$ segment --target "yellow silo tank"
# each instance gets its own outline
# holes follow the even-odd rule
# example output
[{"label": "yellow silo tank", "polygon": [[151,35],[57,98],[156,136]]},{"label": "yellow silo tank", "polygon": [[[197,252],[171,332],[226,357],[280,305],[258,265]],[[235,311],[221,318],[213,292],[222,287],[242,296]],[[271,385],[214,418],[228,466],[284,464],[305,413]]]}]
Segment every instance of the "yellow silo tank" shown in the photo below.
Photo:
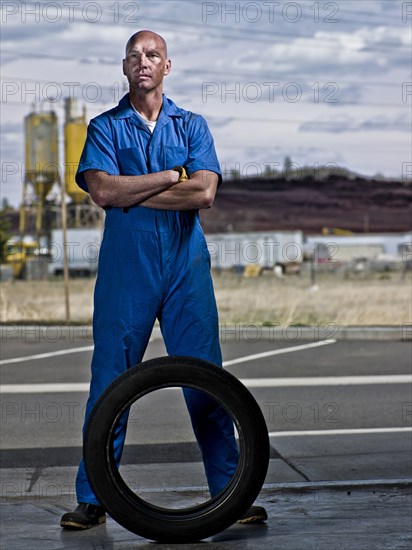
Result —
[{"label": "yellow silo tank", "polygon": [[84,202],[88,194],[78,187],[75,181],[75,176],[86,138],[87,130],[87,126],[85,112],[80,116],[75,116],[76,104],[75,99],[69,98],[65,102],[66,116],[66,120],[64,130],[65,156],[65,177],[66,191],[72,200],[74,204],[80,204]]},{"label": "yellow silo tank", "polygon": [[46,113],[31,113],[25,117],[25,157],[26,181],[30,182],[37,196],[42,203],[50,191],[54,183],[59,181],[58,150],[58,137],[57,116],[54,112]]}]

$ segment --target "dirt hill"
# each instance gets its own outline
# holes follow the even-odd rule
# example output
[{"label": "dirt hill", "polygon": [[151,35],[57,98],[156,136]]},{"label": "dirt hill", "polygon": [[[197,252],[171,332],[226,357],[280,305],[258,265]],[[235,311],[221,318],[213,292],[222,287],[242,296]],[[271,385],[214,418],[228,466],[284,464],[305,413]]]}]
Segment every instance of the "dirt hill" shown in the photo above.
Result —
[{"label": "dirt hill", "polygon": [[355,232],[405,232],[412,229],[412,186],[399,182],[372,180],[359,177],[345,179],[341,177],[332,176],[326,179],[318,181],[310,177],[298,180],[273,179],[254,179],[226,180],[220,188],[213,207],[201,214],[203,227],[208,234],[230,230],[239,231],[287,230],[299,229],[306,233],[319,233],[323,227],[346,229]]},{"label": "dirt hill", "polygon": [[[225,180],[219,189],[213,208],[201,211],[202,225],[207,233],[225,232],[229,229],[236,231],[292,230],[300,229],[305,233],[319,233],[323,227],[339,228],[357,232],[404,232],[412,230],[412,185],[399,182],[374,180],[360,177],[347,177],[333,175],[320,180],[309,176],[298,179],[252,179]],[[10,234],[18,232],[19,210],[9,209],[0,216],[6,218]]]}]

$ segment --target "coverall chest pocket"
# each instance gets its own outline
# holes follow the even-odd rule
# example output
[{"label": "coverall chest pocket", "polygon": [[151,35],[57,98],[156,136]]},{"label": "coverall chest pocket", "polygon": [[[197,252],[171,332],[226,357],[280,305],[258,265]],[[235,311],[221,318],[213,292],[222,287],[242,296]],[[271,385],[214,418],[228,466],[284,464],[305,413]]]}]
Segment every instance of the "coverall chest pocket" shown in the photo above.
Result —
[{"label": "coverall chest pocket", "polygon": [[164,169],[167,170],[179,165],[184,166],[187,162],[188,151],[187,147],[177,146],[164,146]]},{"label": "coverall chest pocket", "polygon": [[131,147],[133,148],[119,149],[117,152],[118,161],[121,175],[139,175],[148,173],[148,170],[146,160],[142,154],[141,148],[135,147]]}]

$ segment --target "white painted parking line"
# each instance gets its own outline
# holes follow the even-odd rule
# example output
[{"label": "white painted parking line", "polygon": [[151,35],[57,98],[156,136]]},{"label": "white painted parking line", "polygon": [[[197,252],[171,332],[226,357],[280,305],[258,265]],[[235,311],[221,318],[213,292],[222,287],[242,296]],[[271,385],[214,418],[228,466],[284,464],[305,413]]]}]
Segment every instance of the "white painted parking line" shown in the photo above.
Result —
[{"label": "white painted parking line", "polygon": [[[241,379],[241,381],[247,388],[265,388],[288,387],[348,386],[359,385],[390,384],[407,384],[412,383],[412,375],[371,375],[369,376],[348,376],[297,378],[257,378]],[[46,383],[42,384],[8,384],[0,385],[0,394],[21,393],[52,393],[75,392],[87,392],[89,389],[89,383]],[[170,390],[181,389],[177,387],[173,388],[165,388],[165,390]]]},{"label": "white painted parking line", "polygon": [[4,365],[8,364],[19,363],[28,361],[44,359],[48,358],[76,353],[80,353],[93,350],[95,346],[91,345],[77,348],[71,348],[45,353],[32,355],[1,360],[0,365]]},{"label": "white painted parking line", "polygon": [[412,375],[369,375],[365,376],[343,376],[321,377],[306,377],[284,378],[256,378],[242,379],[241,382],[246,386],[250,388],[271,387],[275,387],[330,386],[364,385],[383,384],[397,384],[412,383]]},{"label": "white painted parking line", "polygon": [[46,383],[44,384],[8,384],[0,385],[0,394],[39,394],[54,393],[89,392],[90,383]]},{"label": "white painted parking line", "polygon": [[224,367],[255,360],[277,355],[305,350],[319,347],[332,344],[338,341],[334,339],[329,339],[323,341],[306,344],[268,351],[241,357],[223,362]]},{"label": "white painted parking line", "polygon": [[285,431],[283,432],[270,432],[268,436],[274,438],[281,437],[311,436],[338,435],[357,435],[368,434],[405,433],[412,432],[412,427],[391,427],[389,428],[370,428],[348,429],[322,430]]},{"label": "white painted parking line", "polygon": [[[314,348],[334,343],[338,340],[330,339],[323,341],[280,349],[242,357],[224,362],[222,366],[228,366],[258,359],[275,355],[277,355]],[[44,359],[76,353],[80,353],[93,350],[95,346],[91,345],[77,348],[71,348],[45,353],[0,360],[0,365],[4,365]]]}]

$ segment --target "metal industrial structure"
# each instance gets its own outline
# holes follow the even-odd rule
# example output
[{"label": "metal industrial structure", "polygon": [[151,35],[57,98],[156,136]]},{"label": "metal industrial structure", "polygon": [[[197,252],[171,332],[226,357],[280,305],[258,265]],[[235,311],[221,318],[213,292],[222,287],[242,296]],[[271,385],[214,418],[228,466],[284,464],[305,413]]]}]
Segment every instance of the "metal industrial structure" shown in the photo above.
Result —
[{"label": "metal industrial structure", "polygon": [[[59,162],[59,124],[57,114],[51,109],[47,111],[42,104],[37,110],[33,109],[24,119],[25,139],[25,167],[22,202],[20,207],[19,234],[10,239],[6,260],[13,265],[13,272],[16,277],[30,278],[31,272],[36,279],[47,275],[47,265],[39,269],[40,264],[49,263],[49,252],[52,247],[53,231],[61,229],[66,232],[68,228],[101,228],[105,212],[92,202],[89,195],[79,188],[74,180],[87,132],[87,124],[85,107],[79,115],[76,98],[65,98],[65,119],[63,127],[64,145],[64,163]],[[38,269],[31,270],[33,262]]]},{"label": "metal industrial structure", "polygon": [[94,227],[101,224],[102,218],[102,212],[90,199],[89,195],[79,188],[74,179],[86,137],[87,129],[86,113],[84,106],[79,116],[76,98],[65,98],[65,118],[63,130],[64,140],[64,164],[59,163],[59,143],[58,118],[54,111],[34,111],[25,117],[25,174],[23,188],[23,194],[20,212],[19,232],[22,237],[27,233],[35,233],[36,240],[43,236],[49,236],[52,229],[61,228],[61,213],[60,209],[61,193],[57,188],[57,193],[51,194],[54,185],[61,186],[69,199],[67,206],[69,227]]},{"label": "metal industrial structure", "polygon": [[68,217],[68,226],[73,228],[88,227],[93,227],[101,225],[102,217],[102,210],[95,205],[91,200],[89,195],[76,185],[75,176],[83,147],[86,139],[87,129],[86,111],[84,106],[80,115],[77,113],[78,109],[77,100],[74,98],[65,98],[65,105],[64,144],[65,160],[64,181],[65,187],[65,191],[72,201],[67,205]]},{"label": "metal industrial structure", "polygon": [[65,167],[65,180],[66,192],[76,205],[85,202],[88,195],[81,189],[77,185],[75,181],[75,176],[82,150],[86,138],[87,130],[86,111],[84,105],[81,116],[76,114],[77,108],[77,104],[75,98],[67,98],[65,101],[65,114],[64,137]]},{"label": "metal industrial structure", "polygon": [[45,231],[50,220],[45,221],[45,211],[46,199],[54,184],[60,182],[59,173],[58,134],[58,120],[54,111],[48,112],[33,112],[25,117],[25,176],[23,186],[23,195],[20,213],[19,231],[22,236],[27,229],[27,217],[33,214],[35,210],[35,230],[38,237]]}]

